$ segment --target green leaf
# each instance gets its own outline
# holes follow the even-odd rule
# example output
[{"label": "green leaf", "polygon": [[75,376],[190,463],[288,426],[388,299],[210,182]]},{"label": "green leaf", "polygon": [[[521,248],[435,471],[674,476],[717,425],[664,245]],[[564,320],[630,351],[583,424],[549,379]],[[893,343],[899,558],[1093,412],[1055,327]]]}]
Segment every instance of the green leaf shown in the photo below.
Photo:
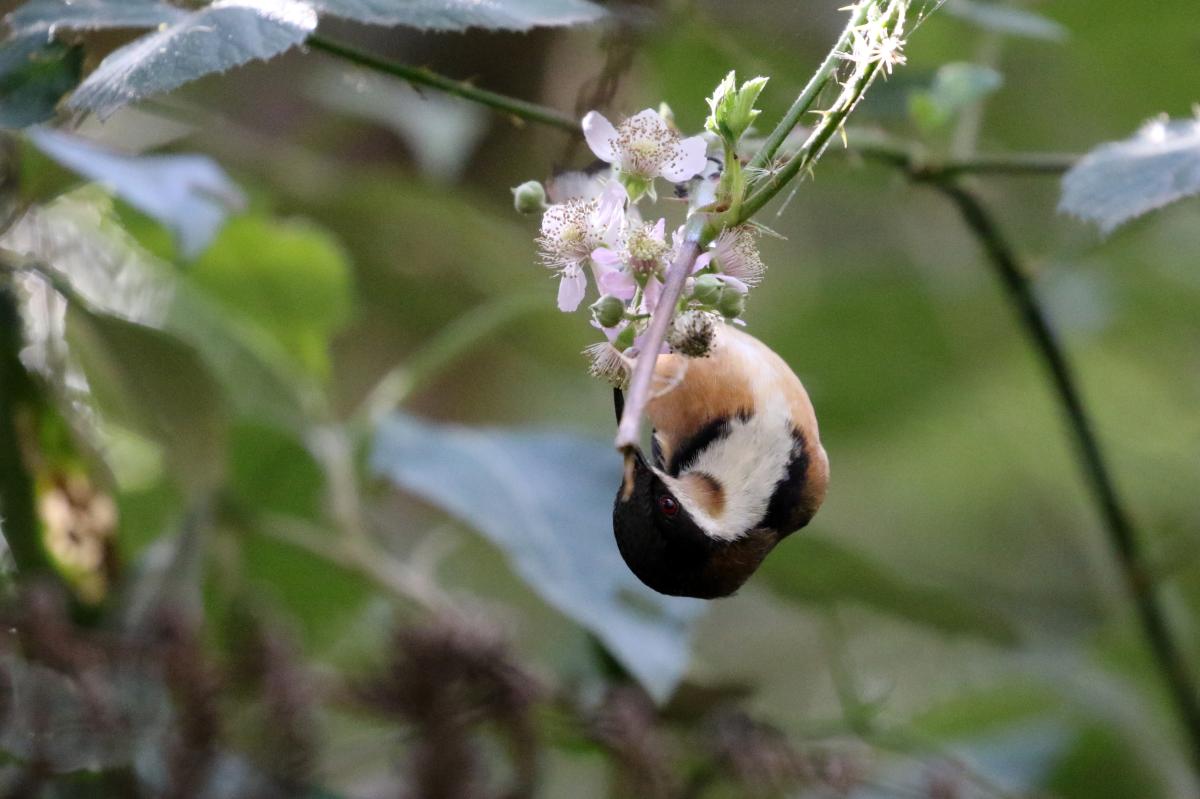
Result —
[{"label": "green leaf", "polygon": [[1132,138],[1102,145],[1088,154],[1064,176],[1059,210],[1097,224],[1106,235],[1126,222],[1184,198],[1200,194],[1200,119],[1171,121],[1159,119],[1147,123]]},{"label": "green leaf", "polygon": [[[28,256],[48,269],[65,290],[87,302],[92,309],[172,333],[195,348],[222,383],[237,413],[295,429],[303,424],[307,399],[303,373],[291,369],[290,359],[269,336],[231,316],[171,266],[147,253],[115,220],[109,198],[92,186],[61,196],[49,205],[32,208],[0,239],[0,245]],[[48,354],[41,360],[51,362],[59,344],[52,329],[44,331],[44,338],[31,342],[33,352]]]},{"label": "green leaf", "polygon": [[[239,539],[242,574],[250,584],[255,598],[267,598],[273,606],[299,625],[307,650],[336,658],[338,646],[346,640],[348,631],[377,593],[372,585],[360,574],[300,548],[260,533],[249,522]],[[331,538],[338,534],[331,530],[327,532]]]},{"label": "green leaf", "polygon": [[247,322],[271,335],[281,347],[312,373],[324,377],[329,371],[328,347],[330,336],[350,319],[352,307],[350,272],[343,249],[328,233],[302,221],[277,221],[259,217],[246,217],[233,220],[189,271],[193,281],[228,308],[240,313]]},{"label": "green leaf", "polygon": [[59,100],[79,83],[83,56],[81,48],[50,41],[41,33],[12,39],[0,45],[0,128],[9,129],[22,128],[43,122],[53,117]]},{"label": "green leaf", "polygon": [[88,379],[90,389],[103,412],[114,420],[164,444],[176,473],[187,487],[201,491],[217,484],[224,464],[225,419],[223,395],[196,352],[184,343],[155,329],[103,314],[92,313],[73,303],[68,309],[68,340]]},{"label": "green leaf", "polygon": [[971,23],[985,30],[1011,35],[1057,42],[1066,39],[1070,33],[1065,27],[1057,22],[1030,11],[1001,4],[974,0],[951,0],[943,6],[946,13]]},{"label": "green leaf", "polygon": [[428,30],[460,31],[471,27],[523,31],[536,27],[573,25],[598,21],[606,15],[604,9],[588,0],[506,0],[502,2],[480,2],[476,0],[332,0],[312,0],[312,4],[324,13],[376,25],[405,25]]},{"label": "green leaf", "polygon": [[310,6],[295,0],[221,0],[216,4],[202,8],[128,44],[107,56],[79,87],[67,103],[70,107],[94,112],[104,118],[124,105],[150,96],[164,93],[205,75],[224,71],[256,59],[270,59],[300,44],[316,29],[317,15]]},{"label": "green leaf", "polygon": [[44,40],[55,31],[62,29],[85,30],[128,28],[152,28],[173,23],[185,17],[188,13],[159,0],[30,0],[8,15],[7,22],[16,35],[37,34]]},{"label": "green leaf", "polygon": [[230,213],[241,209],[246,201],[239,188],[212,159],[197,154],[131,156],[107,150],[84,139],[53,130],[39,129],[27,133],[31,142],[41,151],[65,167],[102,185],[130,205],[166,226],[173,232],[185,257],[193,258],[206,247]]},{"label": "green leaf", "polygon": [[765,562],[761,572],[766,582],[776,594],[793,601],[821,606],[834,606],[840,603],[854,603],[947,633],[979,636],[1002,643],[1012,643],[1016,637],[1014,631],[1005,619],[952,592],[912,583],[894,574],[862,555],[811,533],[801,533],[783,541]]},{"label": "green leaf", "polygon": [[1085,729],[1055,768],[1048,781],[1047,788],[1051,794],[1062,799],[1125,799],[1132,796],[1141,799],[1156,799],[1168,795],[1161,780],[1146,763],[1140,761],[1120,732],[1109,727],[1096,725]]},{"label": "green leaf", "polygon": [[236,499],[255,510],[300,517],[316,522],[321,516],[320,500],[324,485],[324,474],[303,444],[294,437],[276,428],[250,423],[234,425],[231,438],[231,462],[230,487]]},{"label": "green leaf", "polygon": [[430,424],[398,414],[381,425],[370,460],[373,469],[403,489],[437,505],[478,530],[506,553],[514,570],[548,603],[596,635],[612,653],[656,698],[665,699],[681,679],[688,663],[691,628],[704,603],[660,595],[643,586],[630,572],[618,553],[611,529],[612,503],[621,475],[618,455],[604,444],[565,434],[482,430]]},{"label": "green leaf", "polygon": [[909,113],[917,125],[927,132],[931,132],[948,124],[961,112],[1001,87],[1004,79],[1000,73],[989,67],[967,63],[949,63],[939,68],[932,84],[928,90],[913,92],[909,99]]}]

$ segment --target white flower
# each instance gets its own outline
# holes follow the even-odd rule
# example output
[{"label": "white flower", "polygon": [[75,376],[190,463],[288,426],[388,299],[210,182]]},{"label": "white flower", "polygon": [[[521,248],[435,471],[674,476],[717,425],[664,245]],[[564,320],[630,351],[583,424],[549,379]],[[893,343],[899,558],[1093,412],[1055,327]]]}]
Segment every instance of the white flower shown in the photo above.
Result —
[{"label": "white flower", "polygon": [[586,347],[583,353],[589,360],[589,374],[621,389],[627,388],[632,368],[630,358],[618,350],[612,343],[606,341]]},{"label": "white flower", "polygon": [[868,20],[853,31],[850,53],[840,55],[844,59],[852,62],[857,70],[864,70],[873,63],[878,63],[886,75],[891,75],[894,67],[906,64],[906,57],[903,53],[904,41],[903,35],[905,26],[907,7],[905,2],[895,2],[885,11],[879,11],[877,7]]},{"label": "white flower", "polygon": [[763,278],[766,268],[760,256],[756,242],[757,235],[751,227],[745,225],[725,230],[719,235],[710,251],[702,254],[697,260],[697,268],[702,268],[715,260],[715,265],[720,274],[751,287],[758,285]]},{"label": "white flower", "polygon": [[702,135],[682,139],[655,110],[647,109],[625,120],[618,128],[597,111],[591,111],[581,120],[587,143],[595,155],[602,160],[615,166],[626,176],[648,181],[661,176],[674,183],[686,181],[703,170],[706,162],[707,145]]},{"label": "white flower", "polygon": [[548,267],[559,271],[561,281],[558,296],[558,308],[566,312],[575,311],[586,293],[587,283],[583,268],[590,260],[593,251],[614,241],[620,232],[623,221],[626,196],[625,189],[615,182],[610,182],[599,197],[588,200],[576,199],[550,206],[543,215],[538,242],[543,263]]}]

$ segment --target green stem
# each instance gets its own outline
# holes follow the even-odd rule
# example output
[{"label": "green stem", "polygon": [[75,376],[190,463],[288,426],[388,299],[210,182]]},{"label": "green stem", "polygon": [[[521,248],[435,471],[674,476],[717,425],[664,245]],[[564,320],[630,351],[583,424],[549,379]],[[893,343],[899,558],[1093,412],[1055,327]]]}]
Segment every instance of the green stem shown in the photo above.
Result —
[{"label": "green stem", "polygon": [[786,139],[811,109],[821,92],[835,75],[843,54],[848,50],[854,29],[865,21],[870,3],[862,2],[857,5],[842,34],[781,120],[770,133],[759,150],[749,163],[750,169],[762,169],[773,158]]},{"label": "green stem", "polygon": [[1068,358],[1037,299],[1027,273],[986,208],[972,192],[951,181],[943,180],[931,183],[955,204],[968,228],[979,241],[1044,366],[1054,388],[1073,437],[1084,476],[1106,528],[1125,585],[1135,603],[1140,623],[1190,740],[1189,749],[1194,768],[1200,773],[1200,696],[1181,647],[1175,639],[1164,608],[1149,577],[1149,566],[1128,512],[1119,495]]},{"label": "green stem", "polygon": [[371,70],[399,78],[415,85],[433,88],[453,96],[481,104],[505,113],[515,118],[552,126],[576,135],[582,135],[579,121],[557,110],[540,105],[476,87],[468,82],[451,79],[425,68],[396,63],[317,35],[311,35],[306,43],[314,49],[320,50]]},{"label": "green stem", "polygon": [[[723,221],[725,227],[734,227],[747,221],[782,190],[803,169],[811,167],[824,151],[829,141],[844,124],[847,118],[861,100],[866,91],[877,76],[881,67],[880,61],[875,60],[856,70],[832,109],[824,113],[821,121],[798,151],[780,170],[769,175],[746,200],[738,213],[727,215]],[[880,23],[890,29],[898,25],[904,3],[893,0],[887,11],[888,16]],[[864,2],[856,7],[863,15],[872,2]]]},{"label": "green stem", "polygon": [[540,309],[545,300],[539,295],[523,295],[503,295],[472,309],[450,323],[400,365],[390,371],[379,381],[359,407],[353,418],[353,423],[361,429],[371,429],[386,415],[400,405],[416,390],[425,385],[461,356],[502,327],[523,316]]},{"label": "green stem", "polygon": [[688,221],[684,240],[666,274],[663,289],[643,339],[631,379],[614,446],[628,457],[639,444],[641,420],[648,402],[657,358],[674,315],[687,278],[700,254],[702,245],[711,234],[705,215],[695,214]]},{"label": "green stem", "polygon": [[0,526],[18,571],[24,575],[32,573],[54,573],[42,544],[36,512],[33,480],[27,469],[21,438],[21,416],[30,416],[36,405],[36,392],[18,356],[22,343],[22,325],[14,292],[6,276],[0,275],[0,521]]},{"label": "green stem", "polygon": [[940,159],[929,155],[921,144],[873,131],[854,128],[847,130],[851,153],[902,169],[915,179],[924,181],[941,180],[969,174],[1007,176],[1057,176],[1067,171],[1077,163],[1081,156],[1068,153],[1012,153],[974,154],[968,157]]}]

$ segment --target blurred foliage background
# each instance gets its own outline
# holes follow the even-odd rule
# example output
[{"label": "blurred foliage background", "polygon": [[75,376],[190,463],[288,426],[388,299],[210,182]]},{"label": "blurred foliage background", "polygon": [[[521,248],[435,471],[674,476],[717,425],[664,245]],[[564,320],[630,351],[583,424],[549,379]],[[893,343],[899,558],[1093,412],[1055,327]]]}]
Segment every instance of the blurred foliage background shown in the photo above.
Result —
[{"label": "blurred foliage background", "polygon": [[[5,138],[6,252],[49,264],[54,276],[10,275],[22,305],[23,367],[0,371],[19,434],[38,442],[32,473],[61,589],[7,569],[2,766],[10,795],[447,797],[1036,796],[1137,799],[1198,795],[1190,742],[1148,650],[1044,373],[976,242],[945,198],[890,167],[836,147],[785,206],[761,218],[785,238],[763,240],[768,287],[750,297],[748,328],[794,366],[816,403],[833,475],[828,501],[809,529],[785,541],[738,596],[712,603],[666,602],[638,591],[612,547],[608,507],[619,478],[609,389],[587,378],[580,351],[597,337],[583,318],[554,309],[555,284],[535,259],[536,221],[513,213],[509,186],[587,164],[587,149],[569,135],[360,69],[316,49],[296,49],[99,118],[74,115],[75,133],[115,151],[204,154],[225,173],[187,172],[202,197],[238,208],[202,247],[188,244],[212,211],[190,206],[183,230],[79,177],[69,158],[32,134]],[[971,177],[1019,254],[1071,358],[1188,664],[1197,665],[1200,530],[1200,229],[1194,200],[1143,218],[1108,236],[1057,212],[1057,175]],[[1048,0],[1017,4],[1023,35],[979,24],[978,3],[940,9],[911,35],[907,65],[874,87],[852,124],[922,141],[932,154],[1080,152],[1129,135],[1148,117],[1190,115],[1200,66],[1200,14],[1194,1]],[[576,115],[593,106],[617,117],[668,101],[685,132],[703,125],[706,97],[727,71],[768,75],[763,120],[778,119],[842,28],[841,2],[663,0],[622,6],[601,26],[441,34],[322,18],[324,36]],[[946,63],[986,66],[990,90],[956,101],[931,89]],[[133,34],[108,29],[85,37],[85,70]],[[64,499],[74,520],[58,533],[45,508]]]}]

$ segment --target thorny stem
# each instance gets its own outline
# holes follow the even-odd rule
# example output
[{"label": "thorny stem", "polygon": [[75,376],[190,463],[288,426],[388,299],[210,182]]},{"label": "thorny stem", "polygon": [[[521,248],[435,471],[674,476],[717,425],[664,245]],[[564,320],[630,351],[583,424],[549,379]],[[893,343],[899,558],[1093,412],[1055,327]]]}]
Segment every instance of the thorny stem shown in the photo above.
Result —
[{"label": "thorny stem", "polygon": [[[874,60],[854,73],[833,108],[823,113],[821,120],[798,151],[776,172],[771,174],[753,192],[742,205],[738,213],[727,221],[727,226],[732,227],[742,224],[748,220],[799,174],[802,169],[810,168],[824,151],[829,141],[843,126],[847,118],[861,100],[866,91],[877,76],[882,65],[879,60]],[[881,24],[892,30],[900,24],[903,3],[892,1]],[[841,57],[843,44],[840,40],[833,53],[835,60]],[[873,4],[869,2],[863,2],[857,7],[862,15]]]},{"label": "thorny stem", "polygon": [[969,174],[1004,176],[1052,176],[1064,173],[1078,162],[1080,155],[1067,153],[978,153],[965,157],[939,158],[929,153],[918,143],[895,137],[872,130],[848,127],[849,154],[888,164],[904,171],[916,180],[925,181],[942,180]]},{"label": "thorny stem", "polygon": [[1083,472],[1105,524],[1122,576],[1134,601],[1143,630],[1191,741],[1190,753],[1194,768],[1200,773],[1200,697],[1182,651],[1172,633],[1164,608],[1156,594],[1146,557],[1142,551],[1129,514],[1119,496],[1070,363],[1034,293],[1030,279],[993,218],[974,193],[951,180],[938,180],[931,183],[955,204],[967,226],[984,249],[988,259],[1014,307],[1053,384],[1075,442]]},{"label": "thorny stem", "polygon": [[[667,272],[661,297],[651,317],[634,369],[614,444],[625,456],[625,476],[623,496],[627,498],[632,490],[632,458],[640,436],[640,423],[648,401],[658,354],[675,313],[686,279],[703,247],[722,229],[744,223],[797,175],[801,169],[814,163],[830,139],[842,126],[878,73],[881,63],[876,60],[856,70],[832,109],[824,114],[822,120],[799,151],[782,169],[765,180],[740,206],[735,206],[713,222],[700,213],[690,218],[684,241]],[[778,148],[799,119],[812,105],[820,91],[836,72],[837,62],[844,56],[854,32],[867,18],[875,0],[863,0],[857,4],[849,25],[783,120],[764,143],[764,161]],[[880,23],[891,30],[900,24],[904,2],[891,0]]]},{"label": "thorny stem", "polygon": [[[701,245],[706,233],[706,221],[702,215],[696,215],[689,220],[682,245],[668,269],[659,301],[652,314],[631,378],[623,412],[618,428],[614,446],[626,456],[627,474],[633,453],[639,442],[641,420],[648,402],[657,358],[676,310],[685,283],[701,251]],[[625,485],[626,497],[632,486],[627,478]]]},{"label": "thorny stem", "polygon": [[775,155],[790,133],[797,128],[805,116],[811,109],[821,92],[833,78],[840,64],[842,54],[849,49],[854,30],[866,20],[869,3],[861,3],[856,8],[840,37],[781,120],[770,133],[747,167],[752,171],[763,168]]},{"label": "thorny stem", "polygon": [[544,124],[558,128],[577,136],[581,134],[578,120],[555,109],[476,87],[468,82],[451,79],[426,68],[397,63],[328,39],[319,35],[312,35],[306,40],[309,46],[372,70],[405,80],[411,84],[433,88],[448,94],[493,108],[517,119]]}]

